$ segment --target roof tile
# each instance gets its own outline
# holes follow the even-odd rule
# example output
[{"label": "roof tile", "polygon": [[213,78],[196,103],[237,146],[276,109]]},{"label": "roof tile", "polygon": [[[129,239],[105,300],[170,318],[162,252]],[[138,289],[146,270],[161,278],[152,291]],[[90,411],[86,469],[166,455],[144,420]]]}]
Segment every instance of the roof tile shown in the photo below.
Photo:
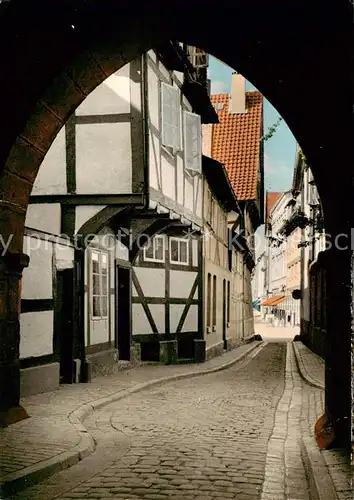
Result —
[{"label": "roof tile", "polygon": [[266,223],[270,222],[269,221],[270,214],[272,209],[275,204],[284,193],[282,192],[267,192],[266,195]]},{"label": "roof tile", "polygon": [[229,114],[228,109],[230,96],[227,94],[216,94],[211,96],[211,100],[213,104],[223,104],[222,109],[216,108],[219,119],[219,124],[213,124],[212,145],[212,157],[222,163],[223,163],[227,171],[233,188],[237,196],[238,200],[253,200],[257,199],[258,172],[260,159],[260,143],[262,131],[263,111],[263,98],[261,93],[257,91],[246,92],[246,107],[248,112],[244,114]]}]

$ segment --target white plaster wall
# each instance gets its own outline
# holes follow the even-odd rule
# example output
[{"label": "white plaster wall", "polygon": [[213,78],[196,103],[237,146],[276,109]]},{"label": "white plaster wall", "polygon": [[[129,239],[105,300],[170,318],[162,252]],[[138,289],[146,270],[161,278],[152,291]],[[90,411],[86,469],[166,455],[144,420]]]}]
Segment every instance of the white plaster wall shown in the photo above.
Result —
[{"label": "white plaster wall", "polygon": [[146,268],[140,267],[134,267],[134,270],[138,279],[143,292],[145,297],[165,297],[165,270],[163,269]]},{"label": "white plaster wall", "polygon": [[129,77],[130,75],[130,64],[128,63],[110,76],[94,90],[90,93],[80,106],[76,110],[77,115],[93,115],[102,114],[125,113],[130,113],[130,88],[131,82]]},{"label": "white plaster wall", "polygon": [[103,205],[97,205],[93,206],[85,205],[81,205],[76,207],[75,212],[75,233],[79,232],[83,224],[85,223],[95,215],[99,212],[105,208],[105,206]]},{"label": "white plaster wall", "polygon": [[185,305],[179,304],[170,304],[170,331],[171,333],[175,333],[182,314],[185,307]]},{"label": "white plaster wall", "polygon": [[186,174],[185,177],[185,202],[184,204],[186,208],[193,212],[194,212],[194,185],[193,178]]},{"label": "white plaster wall", "polygon": [[177,155],[177,203],[181,205],[185,204],[184,203],[184,161],[182,156],[181,155]]},{"label": "white plaster wall", "polygon": [[150,130],[149,135],[149,182],[151,187],[157,190],[162,190],[161,171],[161,163],[160,144],[158,136]]},{"label": "white plaster wall", "polygon": [[29,204],[27,210],[25,222],[25,227],[36,229],[45,232],[59,235],[61,232],[61,208],[59,203],[49,204]]},{"label": "white plaster wall", "polygon": [[195,214],[200,218],[202,218],[203,208],[203,196],[202,181],[201,177],[197,176],[195,176],[194,181],[194,199],[196,200],[195,209]]},{"label": "white plaster wall", "polygon": [[58,244],[54,244],[55,265],[57,269],[65,269],[72,268],[74,264],[74,257],[75,249],[67,245]]},{"label": "white plaster wall", "polygon": [[149,308],[159,333],[165,333],[165,308],[164,304],[149,304]]},{"label": "white plaster wall", "polygon": [[145,313],[141,304],[132,304],[132,327],[133,335],[148,334],[153,333],[150,325]]},{"label": "white plaster wall", "polygon": [[[204,264],[204,308],[205,312],[204,317],[204,337],[206,341],[206,349],[219,344],[223,341],[223,326],[222,322],[223,318],[223,280],[226,279],[226,295],[227,293],[227,281],[230,281],[230,327],[227,328],[226,332],[227,338],[234,338],[236,334],[235,320],[233,316],[234,312],[233,302],[234,298],[232,292],[233,288],[232,275],[228,270],[216,264],[212,261],[208,259],[205,259]],[[213,276],[215,275],[217,278],[216,299],[216,331],[211,331],[207,334],[207,309],[208,287],[208,273],[210,273],[212,277],[211,282],[212,286],[211,315],[211,321],[213,324],[213,316],[212,312],[213,306]]]},{"label": "white plaster wall", "polygon": [[22,287],[22,299],[45,299],[52,298],[52,267],[53,243],[36,238],[25,236],[24,239],[24,251],[30,258],[29,266],[23,270]]},{"label": "white plaster wall", "polygon": [[122,194],[132,192],[132,169],[131,146],[131,136],[130,123],[101,123],[97,124],[82,124],[76,126],[76,170],[77,194]]},{"label": "white plaster wall", "polygon": [[182,329],[182,333],[185,332],[191,332],[198,331],[198,306],[196,305],[191,305],[184,322]]},{"label": "white plaster wall", "polygon": [[193,241],[192,239],[192,262],[193,266],[198,266],[198,241],[194,239]]},{"label": "white plaster wall", "polygon": [[37,175],[32,191],[32,195],[66,194],[66,156],[65,133],[65,127],[62,127],[53,142],[44,158]]},{"label": "white plaster wall", "polygon": [[172,200],[176,200],[175,185],[175,167],[173,158],[168,158],[161,154],[162,189],[163,194]]},{"label": "white plaster wall", "polygon": [[174,298],[188,298],[190,294],[193,284],[195,281],[197,274],[196,272],[170,270],[170,296]]},{"label": "white plaster wall", "polygon": [[30,357],[37,357],[53,353],[53,311],[44,311],[42,312],[36,312],[22,313],[20,316],[20,359],[24,359]]},{"label": "white plaster wall", "polygon": [[116,249],[115,258],[127,261],[129,261],[129,252],[128,248],[124,245],[118,240],[116,242]]}]

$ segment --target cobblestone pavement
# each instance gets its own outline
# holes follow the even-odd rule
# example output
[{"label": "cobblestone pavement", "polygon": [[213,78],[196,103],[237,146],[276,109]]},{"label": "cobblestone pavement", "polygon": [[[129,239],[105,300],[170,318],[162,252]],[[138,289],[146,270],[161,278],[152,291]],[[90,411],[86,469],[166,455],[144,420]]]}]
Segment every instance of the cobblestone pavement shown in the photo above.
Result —
[{"label": "cobblestone pavement", "polygon": [[61,385],[58,390],[23,398],[21,403],[31,417],[8,427],[0,430],[0,480],[6,479],[9,475],[20,474],[29,468],[38,467],[46,460],[55,458],[71,451],[76,446],[80,446],[81,436],[72,425],[68,419],[68,415],[82,405],[132,388],[141,383],[167,376],[183,374],[192,371],[200,371],[217,368],[246,353],[250,348],[250,344],[244,344],[231,351],[200,364],[167,366],[159,365],[147,365],[137,366],[131,369],[121,370],[111,375],[95,377],[90,384],[83,384]]},{"label": "cobblestone pavement", "polygon": [[17,499],[36,500],[100,499],[173,500],[267,499],[271,500],[290,499],[308,500],[307,484],[296,444],[299,437],[299,417],[301,397],[301,383],[294,373],[295,365],[291,344],[270,343],[246,360],[225,371],[191,379],[167,383],[162,386],[132,395],[97,411],[84,424],[98,442],[97,451],[84,461],[13,497]]}]

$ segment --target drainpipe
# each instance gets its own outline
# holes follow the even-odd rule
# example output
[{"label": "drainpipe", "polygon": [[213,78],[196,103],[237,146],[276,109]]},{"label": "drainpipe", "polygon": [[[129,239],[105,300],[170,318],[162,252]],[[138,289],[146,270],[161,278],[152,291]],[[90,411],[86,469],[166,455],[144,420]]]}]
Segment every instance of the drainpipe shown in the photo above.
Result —
[{"label": "drainpipe", "polygon": [[142,131],[144,139],[143,144],[143,150],[144,178],[144,194],[145,202],[143,210],[149,210],[149,179],[150,181],[149,172],[149,112],[148,89],[148,71],[147,54],[143,54],[141,57],[141,101],[142,123]]},{"label": "drainpipe", "polygon": [[77,271],[76,278],[78,281],[78,316],[77,320],[78,338],[78,342],[80,365],[80,382],[89,382],[91,379],[91,374],[89,371],[89,366],[86,359],[85,332],[85,290],[84,286],[85,280],[85,250],[82,248],[75,248],[74,258]]}]

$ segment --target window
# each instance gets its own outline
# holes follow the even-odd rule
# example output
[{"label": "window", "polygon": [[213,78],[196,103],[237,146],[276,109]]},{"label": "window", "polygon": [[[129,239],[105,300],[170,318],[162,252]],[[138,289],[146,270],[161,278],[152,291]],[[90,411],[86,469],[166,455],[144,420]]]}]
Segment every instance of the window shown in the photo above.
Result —
[{"label": "window", "polygon": [[108,318],[108,257],[107,253],[96,251],[91,251],[91,278],[92,316],[94,318]]},{"label": "window", "polygon": [[188,264],[189,257],[189,253],[188,240],[181,238],[170,238],[170,262],[180,264]]},{"label": "window", "polygon": [[217,279],[215,275],[213,277],[213,326],[216,326],[216,320],[217,302]]},{"label": "window", "polygon": [[180,137],[181,133],[180,120],[180,96],[179,89],[163,82],[161,82],[161,98],[162,120],[162,144],[167,147],[171,147],[176,149],[180,149]]},{"label": "window", "polygon": [[201,131],[201,119],[199,115],[185,111],[184,112],[184,142],[185,162],[185,166],[187,170],[200,174],[202,167],[201,154],[202,146],[201,142],[202,138]]},{"label": "window", "polygon": [[212,293],[211,282],[211,275],[212,274],[208,273],[207,280],[207,327],[211,328],[211,297]]},{"label": "window", "polygon": [[148,244],[144,248],[144,260],[154,262],[164,262],[165,252],[164,237],[163,235],[159,235],[149,240]]}]

